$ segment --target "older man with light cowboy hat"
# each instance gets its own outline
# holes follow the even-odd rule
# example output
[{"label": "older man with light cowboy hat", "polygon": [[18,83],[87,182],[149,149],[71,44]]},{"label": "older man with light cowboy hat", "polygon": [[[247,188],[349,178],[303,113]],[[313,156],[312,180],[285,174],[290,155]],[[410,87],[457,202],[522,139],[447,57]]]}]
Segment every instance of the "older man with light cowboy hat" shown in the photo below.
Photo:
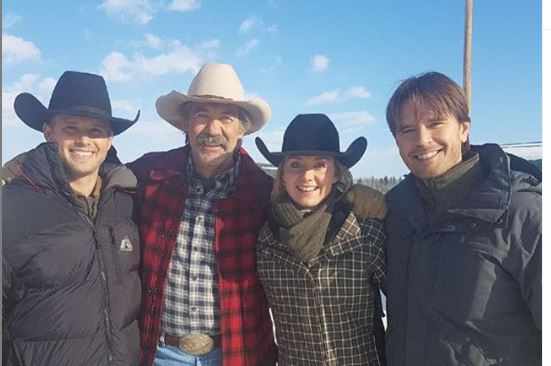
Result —
[{"label": "older man with light cowboy hat", "polygon": [[272,115],[269,105],[259,98],[246,99],[239,77],[231,65],[223,64],[205,64],[193,80],[186,95],[175,91],[158,98],[156,105],[159,115],[186,135],[186,146],[169,151],[147,154],[128,165],[139,178],[139,223],[143,244],[143,303],[141,320],[143,365],[213,365],[236,366],[274,365],[277,357],[272,332],[272,325],[264,292],[256,274],[255,257],[256,238],[265,218],[273,180],[260,169],[241,146],[242,138],[264,126]]},{"label": "older man with light cowboy hat", "polygon": [[80,365],[92,366],[137,365],[140,357],[138,319],[141,296],[141,287],[138,272],[140,254],[138,230],[132,221],[133,203],[131,195],[136,186],[136,177],[119,162],[112,146],[113,135],[121,133],[138,121],[112,117],[109,97],[104,79],[98,75],[67,70],[58,80],[47,108],[30,93],[22,93],[17,96],[14,104],[15,112],[26,125],[44,134],[46,142],[27,152],[11,165],[12,180],[1,188],[2,199],[3,331],[3,365],[31,365],[35,366]]}]

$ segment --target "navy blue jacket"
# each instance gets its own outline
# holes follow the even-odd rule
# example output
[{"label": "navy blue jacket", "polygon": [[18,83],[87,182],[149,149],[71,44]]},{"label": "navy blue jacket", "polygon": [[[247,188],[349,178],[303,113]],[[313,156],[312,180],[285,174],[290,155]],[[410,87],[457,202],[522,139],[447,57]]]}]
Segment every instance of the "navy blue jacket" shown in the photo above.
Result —
[{"label": "navy blue jacket", "polygon": [[141,299],[141,287],[138,273],[139,261],[139,238],[137,229],[132,221],[133,201],[129,192],[135,187],[136,179],[128,169],[119,164],[104,163],[101,168],[102,188],[96,217],[93,222],[74,200],[55,146],[45,143],[27,153],[19,176],[2,188],[3,346],[3,365],[62,366],[138,365],[139,359],[138,313]]},{"label": "navy blue jacket", "polygon": [[541,240],[542,224],[541,177],[524,161],[506,154],[497,145],[489,144],[472,148],[478,152],[485,175],[484,180],[470,192],[467,198],[448,210],[435,223],[431,223],[425,212],[412,175],[408,176],[387,194],[388,211],[386,226],[388,236],[387,253],[387,307],[389,319],[387,338],[387,358],[389,366],[495,365],[508,366],[522,366],[541,365],[541,291]]}]

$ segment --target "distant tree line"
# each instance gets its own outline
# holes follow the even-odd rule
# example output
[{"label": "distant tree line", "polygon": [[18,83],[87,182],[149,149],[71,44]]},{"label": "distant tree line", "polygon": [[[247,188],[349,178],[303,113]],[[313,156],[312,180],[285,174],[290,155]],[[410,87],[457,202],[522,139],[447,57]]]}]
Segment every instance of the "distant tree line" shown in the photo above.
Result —
[{"label": "distant tree line", "polygon": [[388,176],[380,177],[375,177],[364,177],[356,179],[356,183],[365,185],[375,189],[383,193],[385,193],[401,181],[404,177],[397,177],[393,176],[389,177]]},{"label": "distant tree line", "polygon": [[[376,177],[373,176],[369,177],[363,177],[356,179],[356,183],[365,185],[375,189],[383,193],[385,193],[391,189],[402,180],[404,179],[404,176],[400,177],[391,176],[391,177],[386,176],[382,177]],[[537,159],[533,160],[527,160],[536,166],[541,170],[542,168],[542,159]]]}]

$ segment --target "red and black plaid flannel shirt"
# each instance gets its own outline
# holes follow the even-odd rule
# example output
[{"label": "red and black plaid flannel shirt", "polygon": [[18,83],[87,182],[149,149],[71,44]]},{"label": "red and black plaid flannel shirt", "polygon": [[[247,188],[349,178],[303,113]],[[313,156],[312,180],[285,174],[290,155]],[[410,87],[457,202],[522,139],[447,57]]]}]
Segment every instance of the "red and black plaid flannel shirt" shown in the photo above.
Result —
[{"label": "red and black plaid flannel shirt", "polygon": [[[215,237],[214,248],[219,274],[221,344],[223,355],[223,366],[254,366],[275,365],[276,347],[273,339],[272,325],[264,292],[256,272],[256,255],[255,250],[258,233],[265,220],[272,183],[271,178],[260,169],[244,150],[240,148],[241,161],[236,190],[227,198],[215,202]],[[160,334],[160,320],[166,276],[182,215],[187,189],[185,173],[185,163],[190,150],[188,146],[164,152],[147,154],[128,165],[139,179],[138,218],[142,243],[142,265],[143,299],[140,323],[144,366],[152,365]]]}]

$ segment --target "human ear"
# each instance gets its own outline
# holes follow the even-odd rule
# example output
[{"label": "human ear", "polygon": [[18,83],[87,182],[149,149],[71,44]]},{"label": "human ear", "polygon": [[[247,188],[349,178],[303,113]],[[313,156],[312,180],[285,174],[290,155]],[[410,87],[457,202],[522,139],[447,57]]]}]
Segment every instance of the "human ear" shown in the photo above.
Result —
[{"label": "human ear", "polygon": [[47,142],[53,142],[52,132],[52,128],[49,124],[45,123],[43,125],[43,131],[44,137]]},{"label": "human ear", "polygon": [[470,122],[466,121],[462,122],[460,122],[460,135],[461,143],[465,143],[468,139],[470,132]]}]

